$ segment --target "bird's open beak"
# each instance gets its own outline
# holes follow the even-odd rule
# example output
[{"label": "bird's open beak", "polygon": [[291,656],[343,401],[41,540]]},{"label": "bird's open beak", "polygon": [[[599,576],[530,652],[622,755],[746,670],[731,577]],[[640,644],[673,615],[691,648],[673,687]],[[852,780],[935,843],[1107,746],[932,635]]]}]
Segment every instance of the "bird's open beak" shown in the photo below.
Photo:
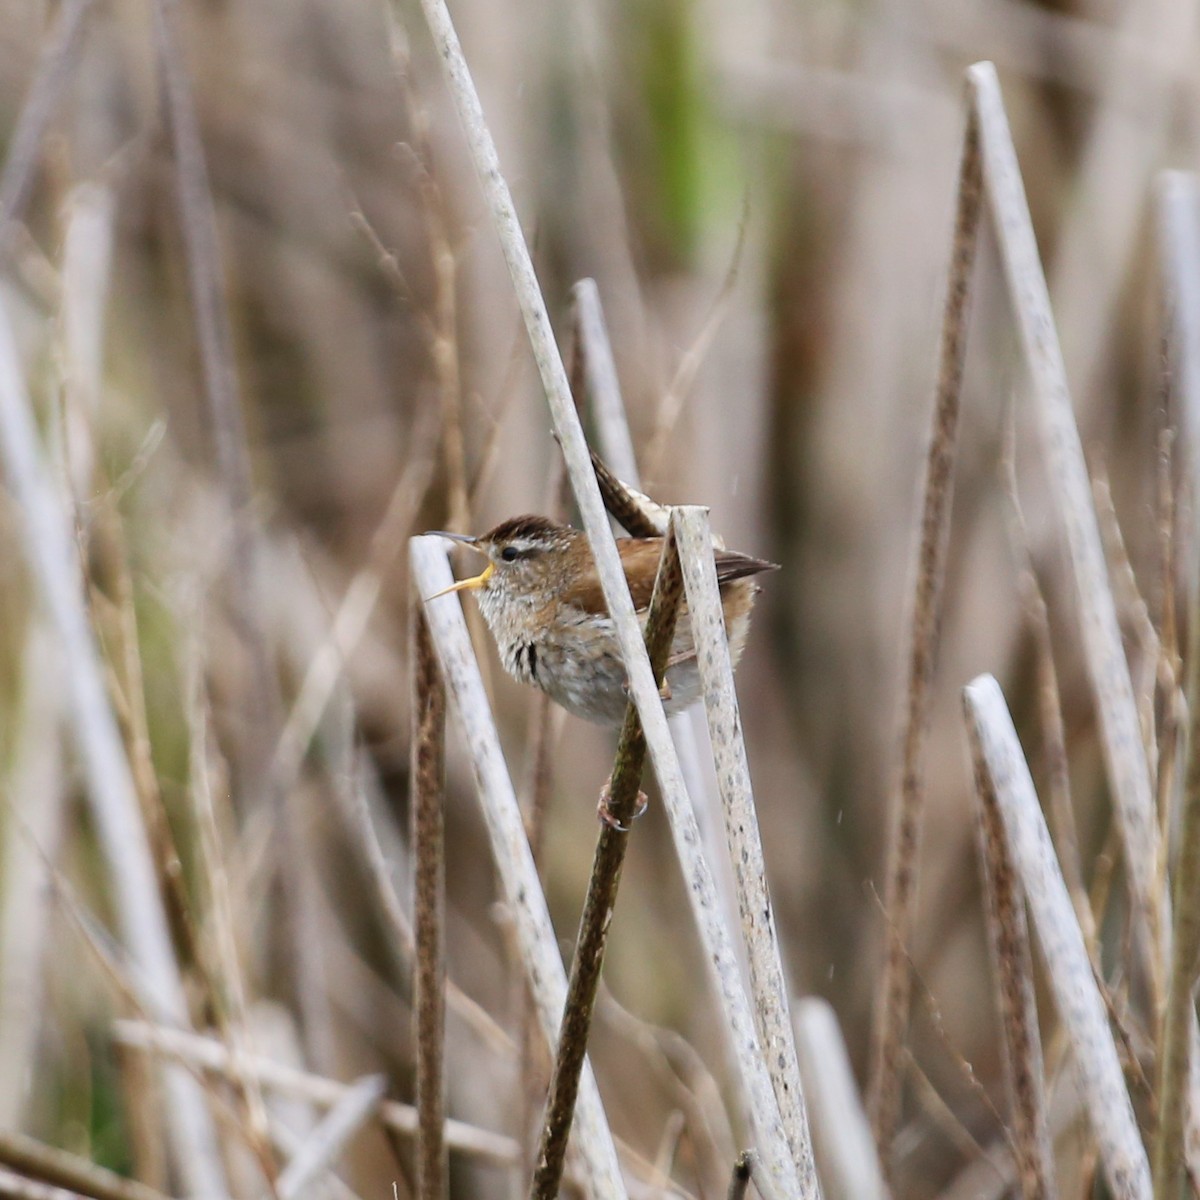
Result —
[{"label": "bird's open beak", "polygon": [[[483,588],[495,569],[490,562],[481,574],[458,582],[428,598],[427,602],[453,592]],[[428,531],[425,536],[438,536],[447,538],[464,544],[480,553],[485,552],[476,545],[476,537],[445,531]]]},{"label": "bird's open beak", "polygon": [[494,565],[490,562],[481,574],[458,582],[427,598],[427,602],[453,592],[483,588],[494,572]]}]

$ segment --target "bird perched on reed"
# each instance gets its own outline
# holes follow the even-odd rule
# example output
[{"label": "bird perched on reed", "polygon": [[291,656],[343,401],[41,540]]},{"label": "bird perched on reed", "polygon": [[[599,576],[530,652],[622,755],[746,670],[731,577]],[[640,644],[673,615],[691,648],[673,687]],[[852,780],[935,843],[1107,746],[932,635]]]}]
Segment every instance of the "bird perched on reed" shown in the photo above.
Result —
[{"label": "bird perched on reed", "polygon": [[[621,652],[586,534],[543,516],[526,515],[509,519],[478,537],[434,531],[468,546],[488,560],[483,572],[447,588],[445,592],[473,590],[507,672],[520,681],[540,688],[567,710],[587,720],[611,726],[620,725],[629,700]],[[662,549],[663,508],[619,481],[594,458],[606,505],[627,525],[646,535],[617,539],[617,546],[637,615],[644,625]],[[735,666],[744,648],[758,586],[751,579],[777,565],[748,555],[717,548],[715,562],[731,656]],[[680,712],[699,699],[702,685],[685,604],[680,609],[662,691],[668,713]]]}]

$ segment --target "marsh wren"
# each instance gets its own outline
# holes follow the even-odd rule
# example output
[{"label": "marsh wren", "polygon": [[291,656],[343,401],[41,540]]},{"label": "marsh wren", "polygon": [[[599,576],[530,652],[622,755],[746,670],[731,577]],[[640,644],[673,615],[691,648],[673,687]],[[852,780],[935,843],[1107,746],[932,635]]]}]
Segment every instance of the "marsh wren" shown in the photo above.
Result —
[{"label": "marsh wren", "polygon": [[[629,699],[621,652],[585,533],[539,515],[514,517],[477,538],[435,530],[436,535],[462,542],[489,560],[481,574],[461,581],[441,593],[473,589],[506,671],[519,681],[537,686],[567,710],[587,720],[611,726],[621,725]],[[717,549],[716,566],[731,657],[735,666],[744,647],[757,588],[750,578],[777,565],[745,555]],[[700,698],[701,681],[685,603],[680,610],[662,692],[668,714],[683,710]],[[662,537],[618,538],[617,546],[638,617],[644,626],[662,548]]]}]

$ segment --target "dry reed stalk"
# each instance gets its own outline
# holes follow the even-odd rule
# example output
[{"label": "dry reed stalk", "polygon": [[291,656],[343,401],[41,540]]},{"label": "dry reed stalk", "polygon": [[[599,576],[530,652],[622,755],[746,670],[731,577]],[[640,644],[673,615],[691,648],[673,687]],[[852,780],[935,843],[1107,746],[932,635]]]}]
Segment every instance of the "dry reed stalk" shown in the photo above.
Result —
[{"label": "dry reed stalk", "polygon": [[796,1003],[793,1014],[798,1059],[808,1105],[815,1155],[827,1200],[887,1200],[888,1195],[871,1129],[860,1098],[842,1034],[834,1010],[824,999],[806,996]]},{"label": "dry reed stalk", "polygon": [[345,1146],[369,1120],[373,1119],[378,1111],[386,1091],[387,1081],[384,1075],[370,1075],[362,1078],[347,1087],[343,1095],[329,1110],[319,1123],[307,1133],[299,1148],[274,1183],[278,1200],[297,1200],[315,1179],[331,1168]]},{"label": "dry reed stalk", "polygon": [[929,721],[940,626],[962,382],[966,348],[970,287],[982,201],[982,180],[978,121],[969,111],[964,133],[958,173],[956,209],[938,358],[938,370],[924,478],[920,531],[910,575],[909,628],[900,771],[886,866],[885,904],[887,948],[875,1019],[869,1087],[869,1113],[886,1176],[889,1168],[891,1143],[899,1113],[901,1052],[906,1037],[911,1003],[911,982],[908,950],[914,918],[924,804],[924,750]]},{"label": "dry reed stalk", "polygon": [[[1162,1017],[1158,1081],[1159,1122],[1154,1148],[1156,1199],[1163,1200],[1179,1194],[1185,1158],[1195,1172],[1200,1152],[1200,1089],[1197,1082],[1200,1066],[1194,997],[1200,961],[1200,582],[1196,577],[1200,548],[1193,544],[1188,551],[1188,606],[1187,701],[1189,710],[1182,821],[1174,882],[1174,928],[1165,1007]],[[1200,323],[1200,273],[1196,265],[1200,247],[1200,189],[1194,175],[1172,171],[1160,182],[1158,199],[1162,270],[1167,293],[1163,304],[1170,317],[1167,336],[1172,367],[1179,380],[1180,416],[1187,440],[1185,480],[1193,506],[1200,495]]]},{"label": "dry reed stalk", "polygon": [[1061,352],[1019,168],[994,68],[984,61],[967,70],[972,108],[979,125],[985,185],[1012,308],[1035,395],[1035,404],[1049,479],[1057,501],[1073,574],[1087,668],[1101,728],[1106,766],[1122,833],[1133,906],[1144,935],[1149,981],[1155,997],[1161,995],[1165,927],[1160,894],[1155,886],[1159,852],[1154,801],[1135,697],[1122,643],[1082,447],[1075,421]]},{"label": "dry reed stalk", "polygon": [[[66,674],[71,718],[82,759],[99,842],[108,867],[123,938],[157,1008],[183,1027],[188,1023],[187,1007],[130,768],[103,683],[103,670],[85,615],[79,569],[62,508],[41,458],[30,406],[7,313],[0,310],[0,450],[9,489],[20,511],[20,533],[30,565],[70,670]],[[172,1143],[190,1191],[207,1197],[225,1194],[213,1130],[201,1093],[185,1073],[171,1069],[166,1076]]]},{"label": "dry reed stalk", "polygon": [[[138,1020],[121,1019],[114,1022],[113,1037],[122,1045],[179,1061],[205,1072],[228,1078],[232,1070],[231,1056],[227,1047],[215,1039]],[[254,1073],[264,1089],[305,1099],[326,1109],[337,1104],[345,1097],[349,1085],[280,1063],[268,1057],[256,1054],[247,1057],[243,1067]],[[446,1141],[451,1150],[505,1167],[519,1160],[519,1150],[513,1139],[450,1118],[446,1123]],[[419,1123],[415,1107],[387,1100],[380,1105],[379,1118],[393,1131],[406,1137],[415,1137]]]},{"label": "dry reed stalk", "polygon": [[8,150],[0,177],[0,256],[6,256],[13,225],[23,219],[35,178],[43,138],[55,114],[63,94],[68,86],[82,47],[85,19],[92,6],[92,0],[64,0],[58,11],[55,27],[45,42],[34,77],[8,141]]},{"label": "dry reed stalk", "polygon": [[[1195,265],[1200,259],[1200,185],[1194,172],[1163,171],[1158,180],[1156,202],[1161,276],[1165,292],[1162,303],[1167,317],[1166,334],[1169,366],[1179,400],[1179,419],[1186,445],[1185,453],[1193,471],[1200,462],[1200,323],[1200,274]],[[1187,575],[1193,590],[1200,586],[1192,570]],[[1200,552],[1194,544],[1190,549],[1194,555]]]},{"label": "dry reed stalk", "polygon": [[[462,607],[452,595],[424,607],[445,683],[459,718],[505,899],[513,920],[543,1036],[552,1047],[557,1039],[567,991],[566,975],[545,900],[463,616]],[[590,1066],[584,1065],[575,1120],[575,1133],[588,1189],[597,1197],[622,1195],[623,1188],[617,1156]],[[453,583],[442,539],[421,537],[410,540],[413,583],[421,596],[433,596]]]},{"label": "dry reed stalk", "polygon": [[6,829],[2,873],[4,898],[0,902],[0,1063],[0,1129],[21,1126],[44,1018],[44,970],[51,951],[51,909],[48,892],[50,868],[58,862],[66,831],[66,789],[63,773],[62,691],[65,665],[43,620],[36,619],[26,631],[21,674],[22,683],[19,711],[13,714],[14,732],[13,763],[4,780]]},{"label": "dry reed stalk", "polygon": [[419,596],[413,607],[413,733],[411,749],[412,842],[414,858],[414,911],[416,966],[414,985],[415,1037],[417,1048],[416,1093],[420,1123],[417,1152],[417,1200],[440,1200],[448,1193],[448,1164],[443,1133],[445,1118],[445,932],[444,756],[446,694]]},{"label": "dry reed stalk", "polygon": [[1006,839],[1000,805],[979,740],[973,735],[971,741],[977,811],[977,834],[984,879],[988,940],[996,979],[1005,1050],[1003,1061],[1009,1096],[1014,1149],[1022,1195],[1027,1200],[1050,1200],[1057,1196],[1052,1147],[1047,1125],[1043,1062],[1024,900]]},{"label": "dry reed stalk", "polygon": [[[718,916],[712,873],[699,850],[699,835],[621,564],[592,467],[589,452],[518,217],[472,79],[444,0],[422,0],[422,8],[442,65],[510,273],[576,499],[621,650],[629,688],[643,726],[708,961],[714,970],[735,1052],[735,1060],[753,1118],[767,1175],[789,1196],[808,1197],[819,1191],[814,1178],[800,1178],[788,1155],[784,1135],[738,970],[730,935]],[[449,583],[448,571],[433,571],[446,587]]]},{"label": "dry reed stalk", "polygon": [[[612,823],[602,823],[580,923],[531,1190],[531,1200],[553,1200],[558,1195],[581,1070],[584,1063],[602,965],[631,826],[636,816],[646,745],[635,705],[628,706],[618,743],[612,774],[601,803],[606,805]],[[679,558],[674,537],[669,534],[664,540],[645,627],[645,642],[655,678],[662,683],[683,591]]]},{"label": "dry reed stalk", "polygon": [[1080,1082],[1109,1187],[1117,1200],[1148,1200],[1152,1193],[1149,1166],[1125,1085],[1104,1002],[1096,986],[1091,963],[1057,860],[1033,784],[999,685],[990,675],[980,676],[964,689],[964,708],[975,761],[981,765],[998,806],[1004,835],[1034,921],[1059,1015],[1070,1038]]},{"label": "dry reed stalk", "polygon": [[1154,1150],[1156,1200],[1173,1200],[1179,1193],[1184,1174],[1185,1156],[1185,1127],[1195,1119],[1195,1091],[1190,1082],[1197,1065],[1195,990],[1200,967],[1200,666],[1196,661],[1200,651],[1200,635],[1196,631],[1200,610],[1194,609],[1189,616],[1189,695],[1191,699],[1185,779],[1185,796],[1178,859],[1175,869],[1173,942],[1161,1036],[1158,1080],[1159,1122]]},{"label": "dry reed stalk", "polygon": [[675,508],[671,525],[678,539],[691,628],[699,668],[730,857],[734,869],[741,930],[747,949],[752,1000],[757,1031],[792,1154],[802,1176],[816,1176],[789,1008],[789,987],[784,973],[766,879],[766,870],[744,743],[713,550],[713,536],[706,508],[691,506]]},{"label": "dry reed stalk", "polygon": [[99,1200],[166,1200],[162,1193],[134,1180],[130,1180],[77,1155],[43,1143],[16,1131],[0,1130],[0,1163],[36,1180],[74,1190]]}]

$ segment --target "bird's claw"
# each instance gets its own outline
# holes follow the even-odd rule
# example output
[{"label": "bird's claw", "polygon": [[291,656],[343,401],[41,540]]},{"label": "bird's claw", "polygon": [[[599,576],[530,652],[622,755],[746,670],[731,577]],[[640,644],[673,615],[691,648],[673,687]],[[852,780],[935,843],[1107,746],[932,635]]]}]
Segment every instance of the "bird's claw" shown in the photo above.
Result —
[{"label": "bird's claw", "polygon": [[[669,683],[664,677],[664,679],[658,690],[661,699],[665,702],[672,700],[672,691]],[[626,681],[621,684],[622,691],[628,701],[632,698],[632,691],[629,683]]]},{"label": "bird's claw", "polygon": [[[602,788],[597,808],[597,816],[601,822],[618,832],[628,833],[632,824],[622,824],[612,812],[610,807],[611,791],[611,779],[606,781]],[[648,799],[644,793],[639,790],[637,797],[637,806],[633,814],[632,820],[639,818],[646,810],[648,806]]]}]

